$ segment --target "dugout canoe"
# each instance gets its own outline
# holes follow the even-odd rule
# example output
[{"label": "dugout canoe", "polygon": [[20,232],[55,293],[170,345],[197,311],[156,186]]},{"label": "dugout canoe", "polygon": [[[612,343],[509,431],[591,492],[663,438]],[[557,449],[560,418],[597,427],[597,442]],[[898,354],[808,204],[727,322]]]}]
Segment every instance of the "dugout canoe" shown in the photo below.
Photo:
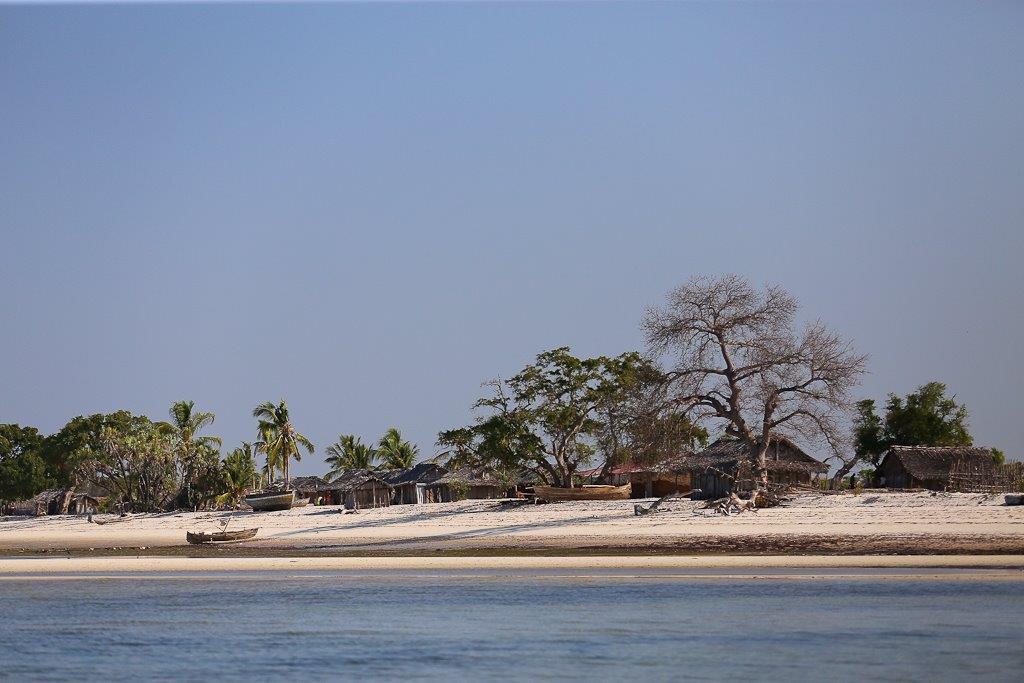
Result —
[{"label": "dugout canoe", "polygon": [[191,544],[198,544],[245,540],[253,538],[258,533],[258,528],[252,528],[233,531],[209,532],[186,532],[186,540]]},{"label": "dugout canoe", "polygon": [[591,500],[624,500],[629,498],[631,493],[631,484],[626,484],[621,486],[591,485],[578,488],[565,488],[546,486],[535,486],[534,490],[537,498],[550,502],[582,501]]}]

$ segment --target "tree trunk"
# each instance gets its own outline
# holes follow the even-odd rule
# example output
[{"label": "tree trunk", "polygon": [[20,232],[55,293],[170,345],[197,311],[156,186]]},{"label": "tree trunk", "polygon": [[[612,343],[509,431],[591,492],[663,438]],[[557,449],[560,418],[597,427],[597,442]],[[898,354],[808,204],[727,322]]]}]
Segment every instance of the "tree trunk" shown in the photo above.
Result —
[{"label": "tree trunk", "polygon": [[76,488],[75,484],[71,484],[64,492],[60,508],[60,514],[67,515],[69,509],[70,503],[73,498]]}]

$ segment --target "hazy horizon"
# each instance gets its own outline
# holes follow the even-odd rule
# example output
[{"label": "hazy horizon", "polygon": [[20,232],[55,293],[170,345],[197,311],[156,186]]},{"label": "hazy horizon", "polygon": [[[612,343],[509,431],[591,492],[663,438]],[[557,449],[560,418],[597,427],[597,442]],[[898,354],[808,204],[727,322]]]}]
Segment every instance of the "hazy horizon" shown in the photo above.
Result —
[{"label": "hazy horizon", "polygon": [[779,283],[801,300],[803,319],[821,318],[872,357],[859,396],[881,400],[938,379],[970,410],[974,441],[1021,459],[1024,428],[1014,401],[1024,394],[1022,276],[1024,184],[1024,5],[1016,3],[443,4],[48,6],[0,5],[0,234],[5,248],[0,280],[0,419],[53,432],[76,415],[125,409],[161,420],[174,400],[189,399],[218,416],[212,429],[229,449],[256,432],[251,410],[259,401],[287,399],[296,426],[318,446],[292,473],[321,473],[323,450],[342,432],[373,440],[394,424],[429,457],[438,431],[468,423],[483,381],[517,372],[540,351],[566,345],[583,356],[643,349],[642,312],[694,274],[738,273],[758,284]]}]

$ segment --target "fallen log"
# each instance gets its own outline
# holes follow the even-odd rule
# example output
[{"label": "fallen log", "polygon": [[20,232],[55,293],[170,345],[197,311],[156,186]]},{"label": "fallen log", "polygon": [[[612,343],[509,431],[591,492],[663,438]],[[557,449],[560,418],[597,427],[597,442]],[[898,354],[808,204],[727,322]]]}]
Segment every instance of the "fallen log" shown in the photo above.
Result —
[{"label": "fallen log", "polygon": [[640,504],[634,504],[634,515],[641,516],[651,514],[661,511],[660,506],[667,501],[672,500],[684,500],[690,497],[694,494],[700,492],[700,489],[694,489],[685,493],[673,493],[662,497],[646,508]]}]

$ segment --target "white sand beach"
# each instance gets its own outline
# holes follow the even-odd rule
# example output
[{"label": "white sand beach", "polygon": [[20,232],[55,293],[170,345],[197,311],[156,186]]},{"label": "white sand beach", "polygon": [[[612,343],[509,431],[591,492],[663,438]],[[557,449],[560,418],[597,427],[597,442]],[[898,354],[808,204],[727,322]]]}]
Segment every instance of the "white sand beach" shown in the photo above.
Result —
[{"label": "white sand beach", "polygon": [[260,550],[347,555],[416,554],[442,551],[471,552],[574,551],[639,553],[790,554],[950,554],[967,553],[1024,554],[1024,506],[1005,506],[1001,494],[866,493],[859,495],[799,495],[785,506],[726,517],[699,510],[700,502],[672,501],[667,512],[641,517],[633,515],[634,501],[585,502],[542,505],[511,505],[498,501],[478,500],[439,504],[391,506],[342,515],[339,507],[306,507],[278,513],[210,512],[138,515],[118,524],[97,525],[75,516],[0,518],[0,553],[164,550],[189,552],[196,548],[185,544],[185,530],[215,530],[229,517],[229,529],[260,527],[255,540],[217,549],[220,553],[257,554]]}]

